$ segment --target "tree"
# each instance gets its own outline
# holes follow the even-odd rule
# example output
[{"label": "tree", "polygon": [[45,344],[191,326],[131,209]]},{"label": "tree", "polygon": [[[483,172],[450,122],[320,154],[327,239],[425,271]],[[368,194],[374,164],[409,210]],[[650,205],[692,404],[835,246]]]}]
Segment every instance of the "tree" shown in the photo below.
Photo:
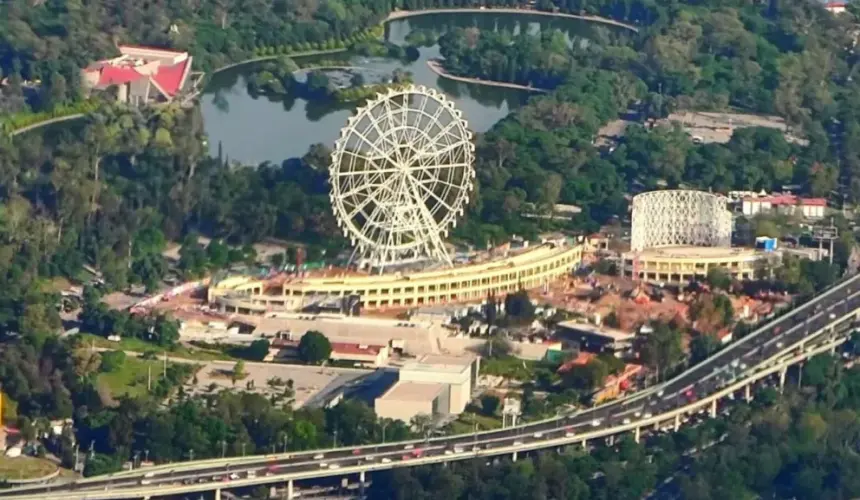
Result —
[{"label": "tree", "polygon": [[485,320],[489,326],[494,326],[497,318],[498,308],[498,303],[494,295],[491,293],[489,293],[484,307],[485,315]]},{"label": "tree", "polygon": [[707,271],[706,281],[712,288],[716,289],[727,290],[731,287],[732,279],[728,270],[722,267],[712,267]]},{"label": "tree", "polygon": [[122,351],[110,351],[101,353],[101,364],[100,368],[102,372],[110,373],[120,370],[123,366],[126,360],[126,354]]},{"label": "tree", "polygon": [[657,380],[662,380],[662,375],[679,361],[683,352],[681,342],[681,335],[679,331],[664,323],[657,323],[653,325],[653,332],[649,334],[642,353],[643,358],[647,365],[655,371]]},{"label": "tree", "polygon": [[251,360],[258,361],[263,361],[269,353],[270,343],[267,339],[259,339],[254,341],[244,350],[243,355]]},{"label": "tree", "polygon": [[495,415],[499,408],[501,404],[500,398],[491,394],[487,394],[481,397],[481,409],[484,414],[491,417]]},{"label": "tree", "polygon": [[505,311],[506,315],[519,322],[529,322],[535,317],[535,308],[530,299],[527,291],[521,290],[514,293],[508,294],[505,298]]},{"label": "tree", "polygon": [[409,423],[413,431],[426,438],[428,437],[433,427],[433,417],[428,414],[421,413],[414,416]]},{"label": "tree", "polygon": [[721,344],[717,338],[711,335],[699,335],[694,337],[690,343],[690,362],[694,364],[702,361],[718,350]]},{"label": "tree", "polygon": [[300,359],[309,364],[319,364],[329,359],[331,355],[332,349],[331,343],[327,337],[318,331],[311,330],[304,334],[299,342],[298,351]]},{"label": "tree", "polygon": [[237,381],[244,379],[247,375],[244,361],[240,360],[235,363],[230,375],[232,383],[235,385]]},{"label": "tree", "polygon": [[504,358],[510,356],[514,351],[512,344],[506,339],[494,333],[487,340],[483,350],[484,354],[489,358]]}]

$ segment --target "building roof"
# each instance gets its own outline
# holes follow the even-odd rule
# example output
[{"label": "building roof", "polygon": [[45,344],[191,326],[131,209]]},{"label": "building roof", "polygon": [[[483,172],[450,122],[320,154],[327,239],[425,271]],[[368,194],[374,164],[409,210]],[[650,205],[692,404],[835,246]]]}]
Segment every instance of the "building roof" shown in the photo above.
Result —
[{"label": "building roof", "polygon": [[[85,70],[90,73],[98,73],[99,77],[96,86],[102,88],[106,88],[112,85],[121,85],[142,80],[149,80],[163,93],[168,96],[173,97],[181,91],[190,72],[192,59],[186,52],[171,51],[162,49],[133,46],[119,46],[122,56],[97,62]],[[168,58],[169,63],[163,59]]]},{"label": "building roof", "polygon": [[580,351],[577,356],[567,361],[558,368],[557,373],[565,373],[569,371],[576,366],[582,366],[587,364],[596,357],[596,354],[583,351]]},{"label": "building roof", "polygon": [[439,395],[445,388],[445,384],[399,381],[383,394],[379,399],[406,401],[431,401]]},{"label": "building roof", "polygon": [[335,342],[331,343],[332,353],[336,353],[342,355],[367,355],[374,356],[378,355],[385,346],[360,344],[344,343]]},{"label": "building roof", "polygon": [[623,331],[605,327],[601,327],[588,323],[584,323],[570,320],[558,323],[558,328],[571,330],[582,333],[608,338],[614,341],[624,341],[629,340],[635,337],[635,333]]},{"label": "building roof", "polygon": [[157,73],[152,76],[153,79],[164,92],[171,96],[178,94],[181,90],[190,68],[191,58],[185,60],[171,66],[159,67]]},{"label": "building roof", "polygon": [[767,203],[778,206],[798,205],[807,206],[827,206],[827,198],[805,198],[790,194],[780,194],[763,197],[752,197],[744,198],[744,201],[752,202]]},{"label": "building roof", "polygon": [[406,361],[400,370],[411,371],[451,373],[462,373],[470,369],[471,364],[474,362],[475,357],[465,356],[452,356],[444,355],[426,354],[415,360]]}]

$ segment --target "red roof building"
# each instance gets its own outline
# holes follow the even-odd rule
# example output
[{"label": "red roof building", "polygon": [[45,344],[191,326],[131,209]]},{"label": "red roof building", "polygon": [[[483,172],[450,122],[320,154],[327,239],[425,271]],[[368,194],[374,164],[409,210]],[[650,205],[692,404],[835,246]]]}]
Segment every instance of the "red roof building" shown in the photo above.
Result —
[{"label": "red roof building", "polygon": [[389,346],[372,345],[331,342],[332,351],[329,359],[336,361],[342,361],[358,363],[375,367],[380,366],[386,363],[389,357]]},{"label": "red roof building", "polygon": [[82,71],[83,80],[89,88],[101,90],[116,87],[118,101],[136,106],[172,101],[194,85],[189,85],[192,62],[192,58],[188,53],[154,48],[124,45],[118,47],[121,55],[117,57],[92,64]]},{"label": "red roof building", "polygon": [[771,196],[751,197],[744,198],[742,202],[742,208],[743,214],[748,216],[775,211],[792,215],[798,215],[812,219],[824,217],[827,206],[827,198],[804,198],[791,194],[776,194]]}]

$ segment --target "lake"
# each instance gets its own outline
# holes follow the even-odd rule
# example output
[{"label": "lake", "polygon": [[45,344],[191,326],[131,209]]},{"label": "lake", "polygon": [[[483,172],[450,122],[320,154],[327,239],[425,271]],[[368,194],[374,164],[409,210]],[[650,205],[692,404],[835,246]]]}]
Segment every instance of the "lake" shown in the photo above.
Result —
[{"label": "lake", "polygon": [[[250,63],[215,74],[201,96],[201,106],[211,154],[217,156],[219,144],[225,156],[246,164],[255,165],[265,161],[279,163],[288,158],[303,156],[312,144],[321,143],[331,146],[354,109],[354,105],[342,105],[291,97],[281,100],[249,95],[244,75],[254,71],[255,65]],[[429,69],[426,61],[440,56],[438,46],[419,48],[419,59],[409,62],[384,58],[369,58],[347,53],[297,58],[301,63],[336,59],[349,66],[359,66],[374,74],[390,74],[396,69],[412,72],[414,84],[432,87],[445,93],[456,104],[474,132],[484,132],[528,100],[529,93],[524,91],[457,82],[438,76]],[[456,27],[477,27],[483,30],[506,29],[510,31],[536,33],[543,29],[560,29],[570,38],[592,38],[593,30],[607,28],[579,20],[526,14],[487,13],[460,13],[432,14],[391,21],[385,25],[385,40],[404,45],[406,35],[414,29],[421,28],[442,31]]]}]

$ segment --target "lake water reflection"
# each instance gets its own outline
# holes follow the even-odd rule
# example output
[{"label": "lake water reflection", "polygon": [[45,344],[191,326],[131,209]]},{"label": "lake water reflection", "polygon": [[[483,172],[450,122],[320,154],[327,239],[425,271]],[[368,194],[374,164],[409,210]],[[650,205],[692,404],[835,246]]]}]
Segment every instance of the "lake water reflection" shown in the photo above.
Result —
[{"label": "lake water reflection", "polygon": [[[333,144],[353,110],[353,106],[337,106],[327,103],[289,97],[281,101],[263,97],[254,97],[248,94],[244,76],[255,69],[253,65],[246,65],[215,74],[200,99],[211,153],[216,156],[220,144],[223,155],[251,166],[266,161],[279,163],[285,159],[304,155],[313,143]],[[427,61],[440,55],[438,46],[419,49],[419,59],[406,63],[395,59],[371,58],[348,54],[327,55],[300,59],[306,61],[337,59],[351,66],[360,66],[375,74],[391,74],[396,68],[412,72],[415,84],[437,88],[455,102],[475,132],[484,132],[526,101],[529,94],[523,91],[456,82],[439,77],[428,68]],[[434,14],[393,21],[386,25],[385,39],[402,45],[406,36],[412,29],[429,28],[441,31],[457,26],[464,27],[475,26],[481,29],[506,29],[517,32],[525,29],[532,34],[548,28],[560,29],[570,37],[590,38],[596,26],[582,21],[530,15],[485,13]]]}]

